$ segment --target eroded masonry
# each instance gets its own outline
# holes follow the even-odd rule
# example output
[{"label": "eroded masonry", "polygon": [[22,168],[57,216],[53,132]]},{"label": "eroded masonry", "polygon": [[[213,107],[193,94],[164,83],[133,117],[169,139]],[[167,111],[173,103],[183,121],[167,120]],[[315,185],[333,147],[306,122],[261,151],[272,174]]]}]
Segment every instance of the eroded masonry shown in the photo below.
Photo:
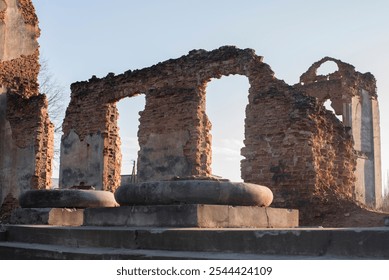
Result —
[{"label": "eroded masonry", "polygon": [[30,0],[0,0],[0,129],[0,206],[5,201],[17,199],[23,191],[31,189],[44,189],[50,186],[53,137],[53,127],[49,119],[47,111],[47,101],[44,95],[39,94],[37,79],[39,68],[39,46],[37,42],[40,32],[34,8]]},{"label": "eroded masonry", "polygon": [[[299,84],[291,86],[276,78],[270,67],[251,49],[239,49],[228,45],[212,51],[195,50],[184,56],[166,61],[150,67],[117,75],[110,73],[104,78],[92,77],[89,81],[74,83],[71,87],[71,99],[63,125],[63,135],[61,148],[60,187],[65,188],[77,185],[92,185],[102,190],[114,191],[120,184],[121,152],[117,121],[118,117],[116,102],[123,98],[144,94],[146,98],[145,109],[141,113],[138,137],[140,148],[138,156],[138,178],[140,182],[167,180],[178,178],[196,179],[212,177],[210,121],[206,115],[205,102],[207,83],[213,78],[219,78],[224,75],[243,75],[248,78],[250,85],[245,123],[245,138],[241,153],[244,158],[241,163],[241,176],[244,181],[269,186],[273,191],[275,205],[283,207],[303,207],[330,190],[338,196],[352,198],[372,206],[379,206],[381,198],[379,116],[375,80],[371,73],[363,74],[355,71],[353,66],[331,58],[326,58],[316,63],[302,76]],[[339,70],[326,76],[316,75],[317,68],[326,61],[334,61],[338,66]],[[331,100],[336,114],[343,116],[343,122],[322,105],[327,99]]]},{"label": "eroded masonry", "polygon": [[[140,113],[138,168],[139,183],[152,181],[213,179],[211,167],[212,153],[211,121],[206,114],[206,84],[213,78],[229,75],[243,75],[248,78],[250,85],[246,110],[244,146],[242,150],[241,175],[245,182],[267,186],[274,192],[274,206],[303,209],[331,193],[337,197],[353,199],[378,208],[381,203],[381,179],[379,115],[375,79],[370,73],[363,74],[355,71],[354,67],[339,60],[327,57],[315,63],[301,76],[300,83],[292,86],[276,78],[270,67],[252,50],[226,46],[212,51],[194,50],[187,55],[146,68],[117,75],[110,73],[104,78],[93,77],[88,81],[73,83],[71,97],[63,125],[60,165],[60,188],[92,185],[98,190],[115,191],[121,184],[121,143],[118,131],[116,102],[124,98],[144,94],[146,99],[145,109]],[[39,70],[38,22],[31,0],[0,0],[0,204],[17,199],[25,190],[50,188],[53,149],[53,126],[48,118],[46,97],[39,93],[37,78]],[[329,61],[336,63],[338,70],[326,76],[317,74],[317,68]],[[322,104],[329,99],[335,112],[328,111]],[[342,116],[341,122],[336,115]]]}]

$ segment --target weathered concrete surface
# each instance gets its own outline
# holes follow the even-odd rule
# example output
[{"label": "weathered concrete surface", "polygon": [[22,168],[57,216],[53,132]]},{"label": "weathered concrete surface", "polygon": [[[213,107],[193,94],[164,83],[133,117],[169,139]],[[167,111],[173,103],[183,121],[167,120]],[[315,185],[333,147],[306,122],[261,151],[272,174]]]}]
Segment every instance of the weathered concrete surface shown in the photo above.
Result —
[{"label": "weathered concrete surface", "polygon": [[251,254],[234,253],[224,252],[219,253],[211,252],[192,252],[157,250],[128,249],[122,248],[83,248],[69,247],[58,245],[35,244],[19,243],[14,242],[10,243],[5,242],[0,243],[1,249],[0,258],[6,257],[7,260],[22,260],[26,259],[43,260],[51,260],[55,259],[60,260],[170,260],[174,259],[181,260],[256,260],[260,259],[263,260],[310,259],[325,259],[324,257],[290,256],[259,255]]},{"label": "weathered concrete surface", "polygon": [[73,130],[70,133],[62,138],[61,145],[61,161],[64,166],[69,166],[69,168],[63,168],[59,178],[59,188],[68,188],[76,185],[80,185],[84,182],[88,182],[88,185],[93,185],[97,190],[102,190],[103,182],[103,170],[104,160],[103,155],[104,149],[104,141],[103,136],[99,133],[91,136],[87,136],[81,141],[77,134]]},{"label": "weathered concrete surface", "polygon": [[6,241],[6,230],[4,226],[0,224],[0,242]]},{"label": "weathered concrete surface", "polygon": [[269,206],[273,199],[273,195],[270,189],[264,186],[247,183],[238,183],[226,181],[206,180],[174,180],[172,181],[159,181],[130,184],[119,187],[115,193],[116,201],[121,205],[152,205],[189,204],[206,204],[229,205],[252,206]]},{"label": "weathered concrete surface", "polygon": [[157,205],[155,206],[141,206],[121,207],[106,209],[103,208],[85,209],[84,225],[91,226],[101,226],[160,227],[189,227],[212,228],[237,228],[241,227],[272,228],[289,228],[298,226],[298,211],[294,210],[247,206],[204,205]]},{"label": "weathered concrete surface", "polygon": [[357,160],[355,190],[357,200],[369,206],[379,208],[382,203],[381,168],[380,130],[378,103],[376,98],[372,97],[372,94],[361,88],[359,96],[354,97],[352,107],[353,111],[352,128],[353,128],[354,146],[357,152],[358,158]]},{"label": "weathered concrete surface", "polygon": [[50,212],[49,214],[48,225],[67,226],[79,226],[83,225],[84,219],[84,209],[80,209],[58,208],[53,208]]},{"label": "weathered concrete surface", "polygon": [[10,223],[13,224],[34,224],[39,225],[48,224],[49,216],[49,214],[51,210],[50,208],[31,208],[25,209],[21,208],[17,208],[15,209],[14,209],[11,215]]},{"label": "weathered concrete surface", "polygon": [[79,226],[83,225],[84,217],[84,209],[56,208],[16,208],[12,213],[10,222],[11,224],[30,225],[34,224],[37,225],[70,226]]},{"label": "weathered concrete surface", "polygon": [[18,224],[55,225],[60,226],[108,226],[173,227],[228,228],[234,227],[281,228],[298,227],[298,210],[266,208],[260,207],[209,205],[159,205],[157,206],[108,207],[100,208],[73,209],[65,208],[19,208],[14,210],[11,217],[11,224]]},{"label": "weathered concrete surface", "polygon": [[[37,24],[37,19],[34,13],[33,7],[27,5],[31,5],[31,1],[21,0],[1,0],[0,10],[4,13],[4,17],[0,25],[0,61],[7,61],[18,58],[22,55],[27,56],[39,48],[37,38],[39,35],[39,28]],[[28,13],[23,13],[23,9]],[[25,18],[26,14],[29,18]]]},{"label": "weathered concrete surface", "polygon": [[110,192],[105,191],[87,190],[64,189],[60,190],[31,190],[24,193],[20,196],[19,201],[21,207],[26,208],[77,208],[100,207],[114,207],[118,206],[115,200],[114,195]]},{"label": "weathered concrete surface", "polygon": [[[308,259],[312,258],[331,259],[389,259],[389,228],[368,228],[322,229],[305,228],[289,229],[196,229],[190,228],[178,229],[156,228],[90,227],[18,226],[7,226],[7,242],[0,242],[0,259],[26,258],[31,259],[38,258],[69,259],[106,258],[118,259],[143,258],[137,254],[130,254],[137,250],[144,250],[142,254],[147,254],[149,258],[153,258],[153,250],[155,253],[154,258],[187,258],[191,252],[204,253],[203,258],[212,258],[212,253],[234,253],[243,255],[235,259],[244,258],[263,259],[265,255],[267,259]],[[100,257],[93,253],[93,248],[105,248]],[[125,249],[129,251],[114,253],[114,249]],[[37,247],[31,248],[30,243],[35,243]],[[83,247],[86,251],[76,251]]]}]

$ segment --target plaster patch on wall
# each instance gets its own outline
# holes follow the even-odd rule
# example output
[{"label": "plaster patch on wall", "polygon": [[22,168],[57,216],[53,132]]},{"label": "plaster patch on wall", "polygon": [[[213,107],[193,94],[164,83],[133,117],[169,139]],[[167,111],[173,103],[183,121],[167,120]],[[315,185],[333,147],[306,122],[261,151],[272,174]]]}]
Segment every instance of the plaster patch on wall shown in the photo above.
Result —
[{"label": "plaster patch on wall", "polygon": [[103,189],[102,173],[103,171],[103,162],[104,140],[100,132],[98,133],[86,136],[82,141],[79,137],[72,129],[69,134],[63,137],[61,143],[61,162],[68,167],[61,169],[59,183],[60,188],[67,188],[80,185],[83,183],[94,186],[98,191]]}]

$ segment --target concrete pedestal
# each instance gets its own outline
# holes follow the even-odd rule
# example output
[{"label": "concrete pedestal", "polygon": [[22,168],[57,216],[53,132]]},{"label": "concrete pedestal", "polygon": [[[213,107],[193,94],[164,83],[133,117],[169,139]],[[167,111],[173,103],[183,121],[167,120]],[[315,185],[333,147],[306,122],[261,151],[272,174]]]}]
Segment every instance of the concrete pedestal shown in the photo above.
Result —
[{"label": "concrete pedestal", "polygon": [[189,227],[212,228],[289,228],[298,226],[298,210],[281,209],[250,206],[207,205],[193,204],[191,205],[166,205],[122,207],[106,209],[100,208],[86,209],[84,217],[84,225],[95,226],[134,226],[157,227]]},{"label": "concrete pedestal", "polygon": [[117,226],[140,227],[187,227],[210,228],[287,228],[298,227],[298,210],[270,208],[251,206],[202,205],[198,204],[192,204],[190,205],[163,205],[141,206],[130,206],[110,208],[64,209],[58,208],[34,209],[17,209],[13,214],[11,219],[12,223],[21,224],[44,224],[64,226],[77,226],[81,225],[90,226]]},{"label": "concrete pedestal", "polygon": [[11,224],[31,224],[38,225],[42,224],[46,225],[67,226],[79,226],[83,225],[84,219],[84,209],[54,208],[19,208],[14,210],[11,216]]}]

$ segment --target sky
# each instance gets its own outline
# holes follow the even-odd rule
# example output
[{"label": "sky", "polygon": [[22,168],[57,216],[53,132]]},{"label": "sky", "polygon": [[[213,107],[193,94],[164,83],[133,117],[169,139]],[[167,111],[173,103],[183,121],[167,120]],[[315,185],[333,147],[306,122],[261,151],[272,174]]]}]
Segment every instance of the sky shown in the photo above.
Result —
[{"label": "sky", "polygon": [[[299,82],[299,77],[315,62],[327,55],[351,64],[361,73],[370,72],[376,77],[380,105],[382,164],[384,179],[389,168],[389,113],[386,109],[389,105],[389,0],[328,0],[324,1],[280,0],[198,0],[194,1],[172,0],[159,1],[155,0],[134,1],[130,0],[55,0],[33,0],[40,21],[41,35],[40,39],[41,55],[47,62],[50,70],[65,90],[64,103],[69,103],[70,83],[89,79],[93,75],[104,78],[110,71],[119,74],[129,70],[141,69],[172,58],[177,58],[194,49],[212,50],[227,45],[254,49],[275,72],[276,77],[292,85]],[[249,85],[246,77],[230,76],[209,82],[207,90],[207,112],[213,125],[213,173],[235,181],[241,181],[239,163],[244,131],[244,109],[246,105]],[[138,113],[144,106],[144,96],[120,101],[118,105],[120,115],[119,124],[122,141],[123,163],[122,173],[131,173],[131,161],[136,160]]]}]

